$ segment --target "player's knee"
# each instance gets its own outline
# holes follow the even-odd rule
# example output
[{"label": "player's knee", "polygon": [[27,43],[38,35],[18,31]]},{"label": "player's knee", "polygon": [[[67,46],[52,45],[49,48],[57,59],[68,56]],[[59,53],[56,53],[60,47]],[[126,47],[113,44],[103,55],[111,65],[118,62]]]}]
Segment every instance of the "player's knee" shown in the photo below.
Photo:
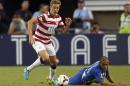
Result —
[{"label": "player's knee", "polygon": [[39,52],[39,56],[43,59],[41,60],[45,60],[44,61],[49,59],[49,55],[47,53],[43,52],[41,52],[40,54]]},{"label": "player's knee", "polygon": [[55,65],[51,65],[52,70],[53,69],[56,69],[57,66],[54,64]]},{"label": "player's knee", "polygon": [[40,60],[41,64],[45,64],[46,60],[43,60],[41,57]]},{"label": "player's knee", "polygon": [[50,64],[55,64],[56,66],[59,62],[60,61],[56,58],[51,58],[50,56]]}]

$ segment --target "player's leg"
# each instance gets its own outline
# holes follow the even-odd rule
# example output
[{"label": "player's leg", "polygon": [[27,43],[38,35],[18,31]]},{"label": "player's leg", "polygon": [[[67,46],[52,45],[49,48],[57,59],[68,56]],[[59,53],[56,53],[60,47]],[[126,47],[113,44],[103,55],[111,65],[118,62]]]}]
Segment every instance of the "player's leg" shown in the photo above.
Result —
[{"label": "player's leg", "polygon": [[[33,69],[41,65],[42,64],[44,64],[46,60],[42,60],[42,57],[41,59],[39,55],[38,58],[33,62],[35,63],[33,63],[29,66],[25,68],[24,69],[24,77],[27,81],[29,77],[29,72]],[[47,60],[48,60],[48,59],[47,58]]]},{"label": "player's leg", "polygon": [[39,66],[43,63],[44,63],[40,57],[38,55],[38,57],[35,62],[34,60],[34,63],[33,63],[29,66],[25,68],[24,69],[24,76],[25,80],[28,80],[29,76],[29,73],[30,71],[38,66]]},{"label": "player's leg", "polygon": [[45,61],[49,60],[48,59],[48,55],[47,52],[43,43],[37,41],[32,45],[36,52],[37,52],[38,56],[37,60],[33,63],[31,68],[27,68],[29,69],[33,69],[33,68],[45,63]]},{"label": "player's leg", "polygon": [[50,69],[49,75],[49,79],[53,79],[54,75],[55,74],[57,65],[59,61],[56,56],[56,53],[53,45],[51,44],[45,46],[49,55]]},{"label": "player's leg", "polygon": [[42,57],[41,59],[39,55],[38,57],[31,65],[27,67],[27,70],[31,71],[33,69],[41,65],[42,64],[46,63],[44,62],[46,61],[42,60]]},{"label": "player's leg", "polygon": [[80,70],[75,74],[75,75],[69,78],[69,83],[67,84],[72,85],[83,85],[84,84],[82,80],[82,77],[85,70],[85,68],[84,68]]},{"label": "player's leg", "polygon": [[48,77],[46,77],[46,79],[48,83],[48,84],[52,86],[51,84],[53,79],[55,79],[54,75],[55,75],[57,65],[58,61],[57,59],[55,63],[54,60],[56,57],[57,56],[49,56],[50,60],[49,59],[50,65],[50,69]]},{"label": "player's leg", "polygon": [[54,56],[49,56],[50,67],[49,78],[49,79],[53,79],[56,71],[57,65],[57,61],[58,63],[56,55]]},{"label": "player's leg", "polygon": [[[37,41],[32,45],[36,52],[37,52],[38,56],[37,60],[32,64],[26,68],[24,70],[24,77],[27,81],[29,77],[29,72],[33,69],[42,64],[44,64],[45,61],[48,60],[48,55],[45,49],[44,43],[43,45],[41,42],[37,42]],[[41,57],[43,58],[40,58]]]}]

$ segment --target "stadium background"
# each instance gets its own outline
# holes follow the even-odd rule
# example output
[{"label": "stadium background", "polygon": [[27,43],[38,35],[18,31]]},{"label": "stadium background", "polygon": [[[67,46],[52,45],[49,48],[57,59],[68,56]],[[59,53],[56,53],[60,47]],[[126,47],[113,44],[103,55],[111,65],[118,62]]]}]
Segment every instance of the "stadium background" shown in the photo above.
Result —
[{"label": "stadium background", "polygon": [[[79,58],[76,64],[72,62],[71,53],[72,55],[71,48],[72,48],[71,43],[73,37],[80,36],[78,35],[74,34],[66,35],[59,35],[55,36],[58,40],[60,44],[60,50],[58,54],[58,56],[60,59],[62,66],[58,66],[58,70],[56,75],[63,74],[67,74],[65,75],[71,76],[78,70],[83,67],[94,62],[94,61],[98,60],[100,56],[108,54],[110,58],[111,64],[110,70],[114,79],[117,81],[121,81],[125,82],[130,86],[130,82],[129,77],[130,79],[130,72],[129,74],[130,69],[129,65],[130,63],[129,59],[130,55],[129,56],[130,41],[129,43],[130,38],[129,35],[116,34],[114,34],[118,32],[119,22],[119,18],[123,10],[122,7],[124,3],[129,2],[129,0],[109,0],[110,1],[107,5],[105,10],[92,8],[95,11],[93,11],[95,19],[98,20],[102,27],[104,31],[106,31],[112,34],[96,35],[82,35],[86,37],[87,37],[90,42],[90,47],[87,46],[88,50],[86,50],[87,55],[88,55],[88,51],[90,48],[90,56],[89,54],[90,59],[90,63],[88,62],[84,63],[84,55],[79,55],[78,58]],[[14,37],[13,35],[0,34],[0,59],[1,57],[0,64],[0,86],[48,86],[48,85],[45,80],[46,75],[47,76],[50,67],[46,66],[40,67],[33,71],[32,72],[30,76],[30,80],[27,81],[23,80],[22,73],[23,75],[23,70],[24,66],[31,64],[36,58],[36,54],[32,48],[28,43],[28,41],[27,36]],[[60,13],[63,18],[67,16],[72,17],[73,10],[77,7],[77,0],[61,0],[62,2],[62,7]],[[0,0],[5,6],[6,11],[9,17],[12,17],[13,13],[20,7],[20,4],[22,0]],[[22,57],[22,65],[19,57],[19,55],[17,59],[17,55],[16,42],[12,40],[14,39],[18,40],[22,39],[23,40],[22,45],[22,52],[23,50]],[[29,2],[31,7],[30,10],[33,12],[37,10],[38,10],[38,6],[41,2],[45,3],[49,3],[49,0],[34,0]],[[108,42],[108,46],[105,46],[105,49],[112,50],[112,52],[107,53],[103,53],[104,51],[103,37],[108,36],[109,41]],[[84,43],[80,37],[79,39],[78,48],[81,49],[84,47]],[[86,4],[87,2],[88,1],[90,5],[92,1],[94,1],[93,5],[94,6],[96,7],[95,3],[99,1],[107,1],[107,0],[86,0]],[[114,8],[110,9],[109,8],[114,1],[118,2],[117,3],[112,5],[113,7]],[[102,8],[102,6],[103,2],[100,3],[102,4],[98,6]],[[116,6],[120,6],[117,9]],[[65,39],[67,41],[61,41]],[[97,86],[99,85],[95,85],[93,86]],[[65,46],[61,45],[64,44]]]},{"label": "stadium background", "polygon": [[[60,10],[60,14],[64,19],[65,16],[69,16],[72,17],[73,11],[76,7],[77,5],[77,0],[60,0],[62,1],[62,5]],[[23,0],[0,0],[0,2],[2,2],[4,4],[6,11],[8,15],[8,16],[12,17],[14,12],[15,11],[20,8],[20,5]],[[34,1],[30,0],[30,6],[29,11],[30,9],[32,13],[38,10],[39,8],[40,3],[42,3],[49,4],[50,0],[32,0]],[[70,10],[65,10],[68,9]]]},{"label": "stadium background", "polygon": [[[94,19],[98,21],[101,26],[101,29],[102,27],[103,31],[107,31],[108,33],[112,31],[113,33],[118,31],[119,26],[119,22],[120,16],[123,10],[123,5],[127,3],[128,2],[130,1],[128,0],[85,0],[86,4],[86,6],[90,9],[92,9],[94,15]],[[62,5],[60,10],[60,14],[63,18],[67,17],[71,17],[72,18],[73,11],[75,10],[77,6],[77,1],[79,0],[60,0],[62,1]],[[22,0],[12,0],[14,1],[8,0],[0,0],[3,4],[9,17],[12,17],[15,11],[20,8],[20,3],[21,5]],[[30,9],[32,13],[38,10],[40,3],[50,4],[49,3],[50,0],[34,0],[32,1],[30,0],[30,6],[29,11]],[[97,2],[101,2],[97,4],[96,4]],[[102,9],[103,8],[105,9]],[[68,9],[70,10],[67,10]]]}]

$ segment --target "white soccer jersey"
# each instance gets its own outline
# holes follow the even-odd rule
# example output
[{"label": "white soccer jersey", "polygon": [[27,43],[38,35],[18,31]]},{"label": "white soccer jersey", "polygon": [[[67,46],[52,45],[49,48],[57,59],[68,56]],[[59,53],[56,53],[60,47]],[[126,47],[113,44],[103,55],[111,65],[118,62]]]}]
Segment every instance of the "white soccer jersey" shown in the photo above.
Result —
[{"label": "white soccer jersey", "polygon": [[58,26],[63,27],[64,25],[64,24],[61,17],[59,16],[61,15],[58,15],[54,16],[50,15],[49,11],[47,14],[43,14],[43,15],[37,17],[38,21],[37,24],[37,28],[34,35],[33,36],[36,41],[39,41],[45,44],[49,44],[52,43],[51,38],[50,38],[52,34],[55,34],[55,30]]}]

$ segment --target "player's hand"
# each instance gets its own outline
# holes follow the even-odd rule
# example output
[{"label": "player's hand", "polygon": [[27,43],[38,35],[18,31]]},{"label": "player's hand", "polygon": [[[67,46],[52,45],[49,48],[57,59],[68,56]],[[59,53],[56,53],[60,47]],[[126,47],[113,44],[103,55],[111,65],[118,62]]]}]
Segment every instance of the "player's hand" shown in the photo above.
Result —
[{"label": "player's hand", "polygon": [[31,36],[29,36],[29,42],[30,44],[34,44],[35,43],[35,39]]},{"label": "player's hand", "polygon": [[121,86],[127,86],[126,83],[122,82],[118,82],[118,85]]},{"label": "player's hand", "polygon": [[127,86],[127,84],[125,83],[120,83],[121,86]]},{"label": "player's hand", "polygon": [[65,22],[66,26],[70,26],[72,22],[71,18],[65,18]]}]

